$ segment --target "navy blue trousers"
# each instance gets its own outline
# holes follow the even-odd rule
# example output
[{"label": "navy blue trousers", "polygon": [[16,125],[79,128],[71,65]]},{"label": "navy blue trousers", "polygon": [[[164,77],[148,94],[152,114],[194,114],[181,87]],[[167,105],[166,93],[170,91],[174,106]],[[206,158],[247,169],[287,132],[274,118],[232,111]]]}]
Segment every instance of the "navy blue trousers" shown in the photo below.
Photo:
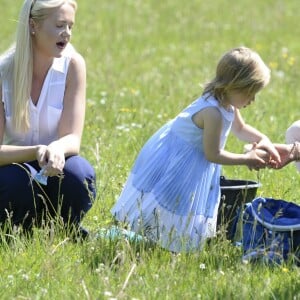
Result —
[{"label": "navy blue trousers", "polygon": [[83,216],[91,207],[96,196],[95,181],[95,173],[93,168],[87,160],[80,156],[75,156],[67,157],[62,177],[55,176],[48,178],[47,185],[38,184],[32,177],[31,166],[39,172],[40,169],[36,160],[28,163],[29,167],[25,164],[12,164],[0,167],[0,223],[3,225],[9,218],[13,225],[22,225],[26,228],[30,228],[34,224],[38,226],[45,220],[57,217],[61,217],[65,224],[79,224]]}]

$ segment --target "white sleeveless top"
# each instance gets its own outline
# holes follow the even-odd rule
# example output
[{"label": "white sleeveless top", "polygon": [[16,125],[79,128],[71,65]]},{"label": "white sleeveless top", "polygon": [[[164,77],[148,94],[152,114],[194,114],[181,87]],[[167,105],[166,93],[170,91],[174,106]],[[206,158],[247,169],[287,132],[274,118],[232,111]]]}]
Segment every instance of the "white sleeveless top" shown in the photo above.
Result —
[{"label": "white sleeveless top", "polygon": [[49,69],[43,84],[41,92],[37,104],[35,106],[30,98],[29,104],[30,126],[28,132],[22,134],[15,132],[12,126],[11,115],[11,82],[3,77],[2,83],[2,100],[4,104],[5,114],[5,130],[3,144],[10,145],[21,145],[25,146],[42,144],[47,145],[58,138],[58,127],[63,108],[63,102],[65,90],[66,80],[69,64],[74,48],[69,44],[60,58],[54,58],[52,65]]}]

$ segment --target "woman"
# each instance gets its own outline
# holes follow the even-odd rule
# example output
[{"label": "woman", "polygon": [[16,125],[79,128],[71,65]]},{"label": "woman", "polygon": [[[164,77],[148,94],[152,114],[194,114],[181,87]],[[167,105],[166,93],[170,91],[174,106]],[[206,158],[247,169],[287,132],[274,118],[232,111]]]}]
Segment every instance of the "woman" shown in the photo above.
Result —
[{"label": "woman", "polygon": [[[34,224],[39,225],[42,220],[59,216],[63,220],[64,224],[73,225],[83,234],[87,233],[79,224],[84,214],[90,209],[95,198],[95,174],[91,165],[83,158],[79,154],[82,133],[84,124],[85,108],[86,70],[84,59],[72,46],[70,42],[77,6],[75,0],[25,0],[20,15],[15,43],[0,59],[0,130],[0,221],[3,225],[7,219],[14,224],[29,228]],[[41,170],[47,179],[46,186],[34,180],[34,175]]]},{"label": "woman", "polygon": [[[289,145],[286,146],[286,148],[289,147],[291,148],[291,154],[286,164],[290,162],[291,161],[295,161],[295,164],[299,172],[300,170],[300,142],[300,120],[299,120],[295,122],[287,129],[286,134],[286,141]],[[291,145],[292,143],[293,145],[292,147]]]}]

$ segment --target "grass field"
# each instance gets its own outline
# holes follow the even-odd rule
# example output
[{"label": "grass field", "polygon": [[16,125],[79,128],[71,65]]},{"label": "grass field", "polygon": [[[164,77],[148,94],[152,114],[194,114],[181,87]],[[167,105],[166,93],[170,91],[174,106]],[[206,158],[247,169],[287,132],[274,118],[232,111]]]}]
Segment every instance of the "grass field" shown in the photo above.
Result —
[{"label": "grass field", "polygon": [[[241,0],[237,1],[217,0],[206,1],[198,0],[183,1],[177,0],[152,1],[130,0],[117,1],[113,0],[90,1],[78,0],[79,8],[73,34],[73,43],[86,59],[88,71],[87,102],[87,113],[81,153],[95,166],[97,177],[97,200],[85,219],[84,224],[93,234],[113,223],[109,211],[120,192],[137,153],[151,134],[201,94],[203,83],[212,78],[216,64],[221,54],[231,48],[242,45],[250,47],[259,52],[272,71],[272,82],[258,97],[254,104],[241,112],[245,120],[266,134],[275,142],[284,142],[285,131],[292,122],[300,118],[299,100],[300,96],[300,51],[299,0]],[[102,239],[92,239],[81,244],[71,243],[58,226],[42,230],[36,230],[31,240],[16,234],[11,244],[0,244],[0,299],[300,299],[300,269],[290,264],[273,267],[241,263],[241,250],[221,237],[214,241],[201,252],[192,254],[173,255],[156,247],[150,248],[144,245],[133,245],[123,240],[112,242]],[[299,175],[292,164],[281,170],[264,170],[252,172],[245,167],[223,167],[223,173],[228,178],[258,180],[263,184],[258,190],[258,195],[299,202]],[[21,0],[0,0],[2,15],[0,20],[1,36],[0,50],[4,51],[12,42]],[[241,152],[244,144],[230,136],[226,148],[232,152]]]}]

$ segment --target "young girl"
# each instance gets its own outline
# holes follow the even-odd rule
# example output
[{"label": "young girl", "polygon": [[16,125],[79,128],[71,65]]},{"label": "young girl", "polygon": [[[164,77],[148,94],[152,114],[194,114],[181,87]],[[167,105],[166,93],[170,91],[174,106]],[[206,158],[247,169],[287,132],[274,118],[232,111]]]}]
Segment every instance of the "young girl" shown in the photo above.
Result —
[{"label": "young girl", "polygon": [[134,232],[141,234],[165,248],[175,252],[196,250],[200,248],[207,237],[215,236],[218,207],[220,196],[220,183],[221,165],[245,165],[251,168],[263,168],[269,163],[256,154],[255,150],[242,154],[236,154],[224,150],[226,139],[231,130],[239,139],[253,143],[257,143],[257,147],[266,150],[275,162],[280,160],[278,153],[267,137],[249,125],[245,123],[240,114],[239,109],[248,106],[255,98],[255,94],[268,84],[270,77],[270,71],[256,52],[244,47],[229,50],[221,59],[218,64],[215,78],[205,86],[202,96],[191,104],[174,119],[167,123],[150,138],[141,151],[136,161],[119,199],[111,211],[116,219],[127,223]]}]

